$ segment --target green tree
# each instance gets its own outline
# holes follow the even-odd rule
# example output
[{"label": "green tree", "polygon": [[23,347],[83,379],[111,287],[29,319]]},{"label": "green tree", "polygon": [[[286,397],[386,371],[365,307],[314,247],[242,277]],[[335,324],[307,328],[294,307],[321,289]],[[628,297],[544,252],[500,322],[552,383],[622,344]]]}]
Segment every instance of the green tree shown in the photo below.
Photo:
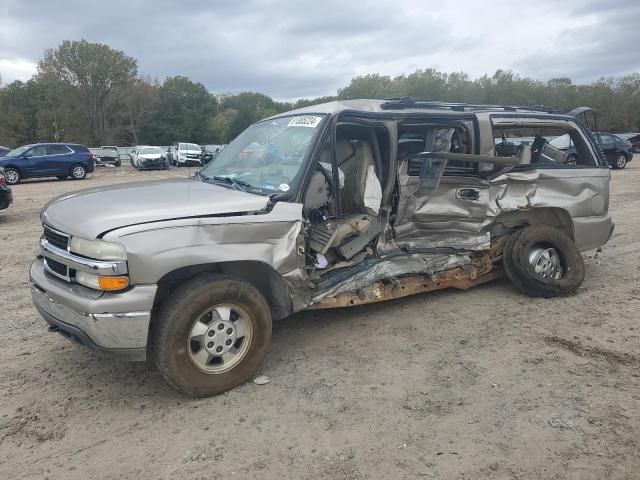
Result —
[{"label": "green tree", "polygon": [[185,141],[197,143],[202,143],[208,141],[211,135],[208,129],[210,118],[214,117],[217,112],[217,101],[201,83],[196,83],[184,76],[168,77],[158,91],[157,107],[154,115],[148,115],[140,126],[140,135],[147,143],[158,144],[169,144],[175,141]]},{"label": "green tree", "polygon": [[85,119],[89,143],[96,145],[101,143],[104,138],[107,124],[106,111],[107,102],[116,89],[129,85],[137,74],[137,61],[123,52],[99,43],[92,43],[83,39],[79,41],[63,41],[57,49],[46,51],[44,57],[38,64],[38,80],[47,85],[51,97],[73,102],[79,107],[75,112]]}]

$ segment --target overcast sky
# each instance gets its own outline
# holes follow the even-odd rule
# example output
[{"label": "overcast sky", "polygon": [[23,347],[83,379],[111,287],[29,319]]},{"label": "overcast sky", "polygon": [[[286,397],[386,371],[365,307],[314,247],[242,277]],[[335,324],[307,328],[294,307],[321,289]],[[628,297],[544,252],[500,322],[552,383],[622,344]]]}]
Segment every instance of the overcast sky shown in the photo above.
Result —
[{"label": "overcast sky", "polygon": [[543,80],[564,75],[578,83],[640,71],[640,0],[492,0],[451,2],[420,0],[351,0],[291,1],[259,0],[237,1],[199,0],[190,1],[146,0],[0,0],[0,74],[4,83],[30,78],[46,48],[54,48],[63,40],[81,38],[110,45],[138,59],[139,73],[162,80],[167,76],[184,75],[202,83],[215,94],[258,90],[281,100],[335,94],[337,89],[348,84],[353,76],[371,73],[394,75],[412,72],[419,68],[435,68],[446,72],[465,71],[474,78],[501,68]]}]

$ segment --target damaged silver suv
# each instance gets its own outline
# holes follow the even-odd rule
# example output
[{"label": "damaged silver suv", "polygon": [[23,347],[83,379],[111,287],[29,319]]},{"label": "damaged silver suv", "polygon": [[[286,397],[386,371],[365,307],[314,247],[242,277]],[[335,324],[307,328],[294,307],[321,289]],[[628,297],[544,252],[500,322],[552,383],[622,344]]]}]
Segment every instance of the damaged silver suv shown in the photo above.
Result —
[{"label": "damaged silver suv", "polygon": [[[302,310],[354,306],[450,287],[465,289],[506,275],[521,292],[533,296],[548,297],[571,294],[581,285],[585,272],[581,252],[606,244],[614,227],[608,212],[610,172],[584,122],[571,115],[560,115],[541,109],[437,103],[400,99],[332,102],[281,114],[252,125],[193,178],[128,184],[71,193],[50,201],[41,213],[44,232],[40,242],[41,250],[30,271],[33,302],[51,329],[94,350],[138,360],[151,358],[168,383],[193,397],[219,394],[250,379],[264,358],[270,345],[272,321]],[[569,134],[577,153],[569,160],[548,141]]]}]

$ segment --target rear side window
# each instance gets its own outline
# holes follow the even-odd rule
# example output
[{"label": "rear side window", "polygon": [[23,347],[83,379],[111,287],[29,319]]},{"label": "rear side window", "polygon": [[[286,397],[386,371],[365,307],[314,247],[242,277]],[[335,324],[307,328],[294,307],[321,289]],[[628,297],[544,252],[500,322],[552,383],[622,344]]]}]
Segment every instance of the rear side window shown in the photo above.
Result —
[{"label": "rear side window", "polygon": [[68,154],[72,152],[69,148],[63,145],[50,145],[48,146],[47,147],[47,154],[50,155],[59,155]]},{"label": "rear side window", "polygon": [[497,125],[493,127],[493,133],[496,155],[504,157],[518,156],[522,159],[517,167],[522,168],[530,166],[538,168],[575,168],[595,165],[595,161],[579,131],[567,125],[550,126],[518,124],[520,125]]},{"label": "rear side window", "polygon": [[83,145],[74,145],[72,149],[72,151],[74,151],[78,153],[86,152],[88,153],[89,151],[87,147]]}]

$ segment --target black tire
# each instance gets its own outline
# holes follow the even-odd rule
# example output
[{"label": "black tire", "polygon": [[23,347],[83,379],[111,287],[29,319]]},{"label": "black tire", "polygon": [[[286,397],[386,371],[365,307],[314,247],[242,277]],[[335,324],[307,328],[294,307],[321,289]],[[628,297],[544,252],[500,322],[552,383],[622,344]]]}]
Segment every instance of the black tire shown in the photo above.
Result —
[{"label": "black tire", "polygon": [[[529,296],[548,298],[573,294],[580,286],[584,280],[585,272],[584,260],[572,239],[559,229],[544,225],[535,225],[524,228],[512,236],[512,241],[505,246],[505,255],[509,258],[503,262],[507,275],[516,288]],[[559,257],[562,273],[558,279],[544,277],[536,273],[529,259],[530,254],[534,249],[539,248],[553,248]]]},{"label": "black tire", "polygon": [[86,168],[84,165],[80,164],[76,164],[71,167],[70,171],[70,175],[73,180],[81,180],[85,178],[86,178],[87,172]]},{"label": "black tire", "polygon": [[117,160],[115,163],[116,168],[117,167],[120,167],[121,165],[121,160]]},{"label": "black tire", "polygon": [[[194,397],[205,397],[219,394],[243,384],[252,377],[266,355],[270,344],[272,327],[270,310],[266,301],[257,289],[248,283],[225,275],[202,274],[182,285],[162,304],[151,330],[151,356],[154,360],[157,368],[168,383],[181,392]],[[206,310],[221,303],[232,303],[241,307],[247,314],[252,327],[252,333],[250,343],[243,357],[230,370],[219,373],[208,373],[200,369],[191,358],[190,345],[187,341],[193,325]]]},{"label": "black tire", "polygon": [[15,185],[19,184],[22,178],[20,171],[15,168],[11,167],[4,168],[4,173],[5,179],[8,185]]},{"label": "black tire", "polygon": [[616,159],[612,164],[612,168],[615,169],[622,169],[626,168],[627,164],[627,159],[625,155],[621,153],[617,155]]},{"label": "black tire", "polygon": [[513,261],[514,255],[514,246],[515,242],[519,236],[524,230],[524,228],[520,228],[512,233],[509,237],[504,247],[502,259],[503,267],[507,276],[514,284],[518,283],[517,287],[520,291],[525,286],[521,284],[519,276],[517,276]]}]

